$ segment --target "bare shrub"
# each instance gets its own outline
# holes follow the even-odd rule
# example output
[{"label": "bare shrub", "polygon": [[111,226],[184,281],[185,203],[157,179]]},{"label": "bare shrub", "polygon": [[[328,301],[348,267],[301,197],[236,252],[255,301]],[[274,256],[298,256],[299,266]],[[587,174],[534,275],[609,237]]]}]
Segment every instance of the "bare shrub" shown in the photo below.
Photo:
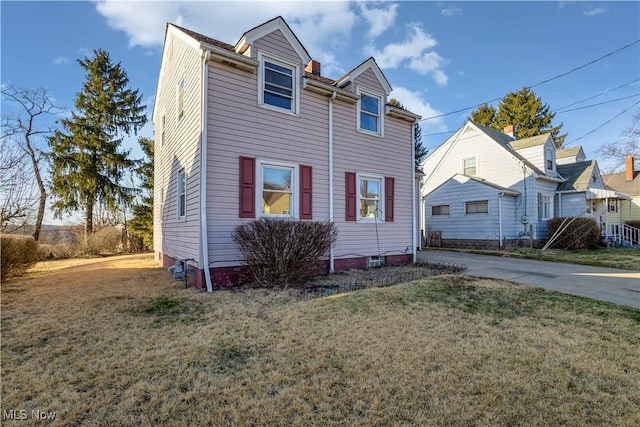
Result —
[{"label": "bare shrub", "polygon": [[65,244],[38,244],[38,260],[52,260],[73,258],[76,254],[75,248],[69,245]]},{"label": "bare shrub", "polygon": [[333,223],[327,222],[295,221],[262,218],[236,227],[232,236],[243,256],[253,280],[259,285],[267,287],[285,287],[291,283],[298,283],[307,279],[313,269],[326,254],[337,238],[337,231]]},{"label": "bare shrub", "polygon": [[[553,218],[548,221],[548,228],[549,236],[553,236],[558,229],[564,228],[551,247],[571,250],[597,248],[600,244],[600,230],[595,220],[591,218]],[[568,220],[562,225],[565,219]]]},{"label": "bare shrub", "polygon": [[32,236],[20,235],[6,235],[4,234],[0,236],[1,247],[0,250],[1,280],[22,275],[37,262],[37,244]]},{"label": "bare shrub", "polygon": [[118,252],[122,244],[122,230],[112,226],[108,226],[102,228],[86,237],[78,246],[78,251],[87,255],[91,255],[114,254]]}]

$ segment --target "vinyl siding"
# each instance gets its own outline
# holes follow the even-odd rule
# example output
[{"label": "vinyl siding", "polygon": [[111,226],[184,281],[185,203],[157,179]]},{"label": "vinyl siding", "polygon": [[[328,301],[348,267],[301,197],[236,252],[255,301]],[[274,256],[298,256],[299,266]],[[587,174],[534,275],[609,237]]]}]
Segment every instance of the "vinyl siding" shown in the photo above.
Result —
[{"label": "vinyl siding", "polygon": [[[162,76],[158,86],[156,108],[156,126],[154,208],[154,250],[174,258],[199,258],[199,243],[200,239],[199,226],[199,189],[200,173],[198,156],[200,132],[201,66],[199,51],[190,46],[180,37],[174,35],[171,48],[167,46],[164,51]],[[186,218],[177,219],[177,175],[180,168],[184,168],[186,173]],[[178,83],[185,78],[184,115],[179,119],[177,108]],[[160,136],[162,132],[162,116],[165,116],[164,142],[160,144]],[[169,31],[168,38],[172,37]]]},{"label": "vinyl siding", "polygon": [[[378,251],[377,246],[379,242],[381,255],[403,254],[407,247],[411,250],[412,246],[411,221],[412,209],[411,188],[411,168],[413,164],[411,156],[412,124],[384,116],[385,138],[374,136],[356,131],[356,105],[335,102],[334,111],[334,146],[335,221],[339,231],[339,239],[335,251],[336,258],[376,255]],[[378,240],[376,236],[376,223],[345,222],[345,175],[346,171],[395,177],[395,205],[394,222],[377,223]]]},{"label": "vinyl siding", "polygon": [[296,116],[258,106],[257,99],[258,83],[256,74],[240,71],[219,63],[211,63],[209,67],[208,120],[208,169],[207,202],[210,267],[234,266],[242,263],[242,257],[231,238],[232,230],[237,226],[252,219],[240,219],[238,213],[239,198],[238,194],[239,176],[238,160],[240,156],[247,156],[262,160],[267,160],[313,166],[313,220],[324,221],[329,220],[328,203],[328,98],[301,90],[300,115]]},{"label": "vinyl siding", "polygon": [[356,88],[364,89],[373,92],[382,96],[383,98],[383,105],[386,101],[384,87],[380,83],[375,74],[371,69],[368,69],[354,79],[354,84],[349,86],[355,93]]},{"label": "vinyl siding", "polygon": [[282,33],[278,29],[265,36],[255,41],[251,50],[251,57],[256,60],[258,52],[274,55],[287,61],[303,66],[301,59]]},{"label": "vinyl siding", "polygon": [[[431,193],[426,206],[426,220],[430,231],[442,231],[442,239],[462,239],[499,240],[500,232],[500,207],[502,211],[503,239],[514,239],[518,237],[518,231],[514,221],[516,197],[505,196],[499,201],[499,189],[471,180],[464,181],[464,178],[454,177],[439,187]],[[488,200],[488,213],[470,214],[465,213],[466,202]],[[450,215],[432,215],[432,207],[440,205],[450,205]]]}]

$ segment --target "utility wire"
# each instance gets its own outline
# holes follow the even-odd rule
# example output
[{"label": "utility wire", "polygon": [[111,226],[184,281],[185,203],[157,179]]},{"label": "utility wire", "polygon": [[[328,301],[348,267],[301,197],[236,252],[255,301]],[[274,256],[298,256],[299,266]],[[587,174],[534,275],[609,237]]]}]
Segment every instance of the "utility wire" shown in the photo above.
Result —
[{"label": "utility wire", "polygon": [[628,83],[624,84],[612,89],[608,89],[602,92],[592,96],[583,99],[559,108],[555,111],[558,112],[564,109],[581,103],[605,94],[619,89],[640,81],[640,79],[635,80]]},{"label": "utility wire", "polygon": [[556,111],[556,113],[565,113],[580,110],[610,103],[631,98],[638,98],[639,95],[635,94],[633,95],[632,95],[615,99],[601,102],[599,103],[593,104],[562,111]]},{"label": "utility wire", "polygon": [[580,137],[575,139],[568,143],[563,146],[565,147],[578,141],[595,132],[615,119],[631,109],[632,108],[637,105],[640,104],[640,101],[636,101],[636,102],[610,119],[605,122],[596,128],[592,130]]},{"label": "utility wire", "polygon": [[[630,43],[589,62],[558,75],[542,81],[530,86],[525,86],[525,88],[530,89],[552,81],[565,76],[602,60],[634,45],[640,43],[640,39],[638,39],[631,43]],[[489,104],[500,100],[504,97],[500,97],[479,104],[449,112],[421,119],[420,122],[442,117],[447,116],[475,108],[485,104]]]}]

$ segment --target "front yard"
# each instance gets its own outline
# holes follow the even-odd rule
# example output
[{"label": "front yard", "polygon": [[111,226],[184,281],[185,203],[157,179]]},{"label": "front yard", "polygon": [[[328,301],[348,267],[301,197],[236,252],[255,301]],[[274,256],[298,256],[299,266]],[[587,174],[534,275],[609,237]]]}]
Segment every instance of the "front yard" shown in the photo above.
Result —
[{"label": "front yard", "polygon": [[64,263],[39,265],[29,277],[2,285],[2,425],[10,425],[10,410],[56,414],[52,425],[365,425],[640,425],[640,311],[501,282],[451,275],[429,278],[391,287],[305,300],[294,299],[288,292],[251,289],[205,293],[184,289],[146,255],[111,258],[65,268]]}]

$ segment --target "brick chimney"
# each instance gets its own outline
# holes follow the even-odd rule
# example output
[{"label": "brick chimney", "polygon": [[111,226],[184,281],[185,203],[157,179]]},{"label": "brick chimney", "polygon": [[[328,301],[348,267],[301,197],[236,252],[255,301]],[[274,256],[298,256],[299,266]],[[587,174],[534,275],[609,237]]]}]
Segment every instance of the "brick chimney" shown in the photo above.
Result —
[{"label": "brick chimney", "polygon": [[634,177],[634,160],[633,156],[629,155],[627,155],[625,161],[625,181],[630,182],[628,181],[633,181]]},{"label": "brick chimney", "polygon": [[505,127],[504,128],[503,133],[504,133],[510,136],[515,139],[515,129],[516,129],[514,125],[509,125]]},{"label": "brick chimney", "polygon": [[305,68],[305,71],[317,76],[321,76],[321,64],[314,60],[309,61],[309,62]]}]

